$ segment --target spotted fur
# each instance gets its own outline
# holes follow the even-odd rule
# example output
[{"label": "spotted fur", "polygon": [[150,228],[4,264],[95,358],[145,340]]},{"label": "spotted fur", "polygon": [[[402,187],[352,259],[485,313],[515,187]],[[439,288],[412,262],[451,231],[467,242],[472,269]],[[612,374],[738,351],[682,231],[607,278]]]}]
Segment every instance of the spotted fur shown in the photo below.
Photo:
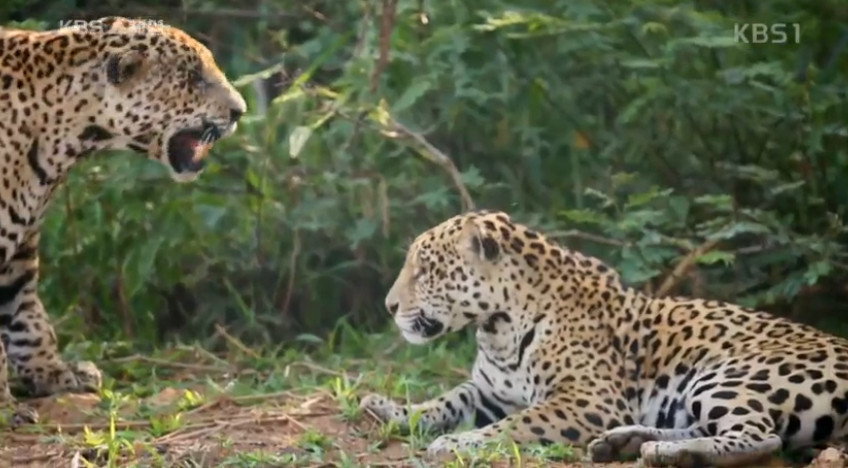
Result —
[{"label": "spotted fur", "polygon": [[[101,384],[101,372],[90,362],[64,362],[60,356],[54,331],[37,293],[39,227],[50,198],[75,163],[93,151],[108,149],[132,149],[165,164],[176,181],[192,181],[202,169],[202,158],[214,141],[233,132],[247,105],[216,64],[209,50],[179,29],[120,18],[105,18],[84,25],[42,32],[0,28],[0,405],[12,407],[13,399],[9,389],[7,363],[16,372],[32,395],[98,390]],[[35,413],[23,414],[24,419],[35,420]]]},{"label": "spotted fur", "polygon": [[477,325],[478,354],[469,380],[437,398],[407,408],[380,395],[365,396],[361,405],[384,419],[408,426],[411,412],[419,413],[422,426],[448,433],[464,420],[474,418],[476,429],[440,436],[428,447],[431,454],[468,449],[506,437],[518,443],[559,442],[584,446],[591,460],[599,463],[637,454],[649,465],[720,466],[754,462],[781,448],[796,448],[820,444],[846,433],[848,406],[848,342],[803,325],[728,303],[700,299],[652,297],[621,283],[619,275],[602,261],[562,247],[499,212],[475,212],[454,217],[420,235],[409,248],[406,261],[385,301],[404,337],[412,343],[425,343],[470,324]]}]

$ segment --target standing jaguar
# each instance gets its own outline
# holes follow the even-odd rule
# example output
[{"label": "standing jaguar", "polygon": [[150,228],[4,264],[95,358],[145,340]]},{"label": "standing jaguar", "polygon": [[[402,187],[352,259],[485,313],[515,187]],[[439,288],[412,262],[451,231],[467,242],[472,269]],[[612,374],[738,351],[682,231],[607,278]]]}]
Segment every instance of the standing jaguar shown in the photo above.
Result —
[{"label": "standing jaguar", "polygon": [[35,421],[38,415],[21,405],[15,405],[9,388],[7,364],[12,367],[33,396],[99,390],[102,374],[92,362],[65,362],[60,355],[55,333],[37,293],[39,228],[52,194],[63,182],[74,164],[94,151],[109,149],[129,149],[165,164],[175,181],[190,182],[203,170],[203,158],[216,140],[235,131],[236,123],[247,109],[243,98],[228,81],[207,48],[181,30],[147,21],[110,17],[49,31],[27,31],[0,27],[0,217],[0,407],[16,409],[16,422]]},{"label": "standing jaguar", "polygon": [[652,297],[623,284],[618,273],[598,259],[561,247],[544,235],[511,220],[506,213],[481,211],[456,216],[424,232],[411,243],[404,265],[384,302],[406,341],[423,344],[475,323],[478,353],[470,379],[437,398],[407,407],[375,393],[364,397],[360,405],[382,419],[408,426],[411,413],[418,413],[425,428],[448,432],[464,420],[474,418],[476,429],[439,436],[427,449],[432,454],[470,449],[505,437],[519,444],[561,442],[584,447],[593,462],[609,462],[624,456],[640,456],[647,465],[718,466],[752,463],[780,449],[818,445],[845,434],[848,423],[848,341],[781,318],[720,301],[671,297]]}]

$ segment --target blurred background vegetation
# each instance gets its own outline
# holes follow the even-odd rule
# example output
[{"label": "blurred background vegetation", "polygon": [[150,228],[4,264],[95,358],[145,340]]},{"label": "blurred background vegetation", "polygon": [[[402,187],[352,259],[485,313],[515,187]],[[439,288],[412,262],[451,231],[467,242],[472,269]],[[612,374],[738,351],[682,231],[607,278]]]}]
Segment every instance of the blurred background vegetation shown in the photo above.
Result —
[{"label": "blurred background vegetation", "polygon": [[[218,144],[206,174],[194,185],[176,185],[157,164],[116,153],[85,162],[56,198],[44,228],[41,292],[64,342],[95,343],[122,339],[153,345],[177,338],[215,344],[217,324],[251,345],[294,346],[332,339],[341,325],[377,331],[388,325],[382,299],[402,262],[405,247],[417,233],[469,207],[500,209],[551,233],[567,245],[601,257],[618,267],[628,282],[658,294],[688,294],[734,301],[813,323],[834,333],[848,333],[848,253],[844,220],[848,206],[848,4],[843,0],[632,1],[598,0],[363,0],[357,1],[225,0],[5,0],[0,7],[1,23],[36,29],[56,28],[61,20],[90,19],[112,14],[159,19],[185,29],[208,45],[248,99],[250,111],[236,135]],[[799,24],[800,42],[790,33],[786,44],[744,44],[734,40],[734,23]]]}]

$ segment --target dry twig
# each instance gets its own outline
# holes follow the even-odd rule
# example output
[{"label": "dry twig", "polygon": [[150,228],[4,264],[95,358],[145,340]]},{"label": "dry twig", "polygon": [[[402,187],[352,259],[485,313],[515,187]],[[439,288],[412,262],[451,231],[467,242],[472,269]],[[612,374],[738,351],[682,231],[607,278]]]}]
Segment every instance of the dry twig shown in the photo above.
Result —
[{"label": "dry twig", "polygon": [[628,242],[605,237],[577,230],[568,230],[566,231],[553,231],[547,234],[547,237],[552,238],[575,238],[612,246],[625,247],[631,244]]},{"label": "dry twig", "polygon": [[194,345],[195,346],[178,346],[177,349],[190,351],[199,354],[206,356],[210,360],[221,364],[228,367],[232,365],[224,359],[205,349],[203,347]]},{"label": "dry twig", "polygon": [[244,353],[256,359],[262,358],[254,351],[249,348],[245,345],[239,340],[228,333],[224,327],[219,324],[215,324],[216,334],[223,338],[232,345]]},{"label": "dry twig", "polygon": [[224,367],[199,364],[195,364],[176,362],[136,354],[134,355],[106,360],[103,362],[117,364],[132,362],[141,362],[163,367],[168,367],[192,370],[200,372],[225,372],[230,369]]},{"label": "dry twig", "polygon": [[451,158],[428,141],[422,134],[413,131],[399,122],[386,112],[388,116],[388,131],[383,131],[383,135],[393,138],[403,137],[411,139],[420,146],[420,154],[430,161],[438,165],[447,172],[456,188],[460,194],[463,204],[463,211],[474,210],[475,204],[467,189],[462,181],[461,176],[456,166]]},{"label": "dry twig", "polygon": [[682,259],[678,263],[671,273],[665,279],[661,285],[654,294],[659,297],[666,295],[676,287],[694,265],[697,258],[705,254],[714,248],[720,241],[715,239],[706,242],[692,251]]},{"label": "dry twig", "polygon": [[383,0],[382,5],[382,12],[380,30],[379,57],[371,77],[371,93],[376,92],[379,84],[379,79],[389,60],[391,36],[394,27],[396,12],[397,0]]},{"label": "dry twig", "polygon": [[287,317],[294,292],[297,268],[297,262],[301,249],[300,235],[299,230],[295,228],[292,235],[293,246],[290,254],[289,263],[289,273],[285,297],[281,309],[281,314],[283,317]]},{"label": "dry twig", "polygon": [[337,371],[312,363],[304,361],[297,361],[288,365],[291,367],[303,367],[313,371],[319,373],[336,376],[343,376],[346,374],[343,372]]}]

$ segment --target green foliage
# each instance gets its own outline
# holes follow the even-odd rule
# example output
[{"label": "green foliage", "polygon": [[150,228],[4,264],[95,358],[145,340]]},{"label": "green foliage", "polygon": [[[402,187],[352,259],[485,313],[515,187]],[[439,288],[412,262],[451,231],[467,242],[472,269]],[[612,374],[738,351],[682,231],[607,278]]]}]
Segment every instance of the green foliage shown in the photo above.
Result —
[{"label": "green foliage", "polygon": [[[44,228],[42,294],[65,339],[128,337],[148,344],[176,335],[222,341],[216,323],[247,342],[311,344],[340,321],[362,327],[383,325],[382,299],[403,259],[403,249],[417,233],[464,208],[455,183],[420,142],[398,131],[395,121],[451,158],[476,205],[507,210],[520,220],[550,230],[566,244],[607,259],[631,283],[655,288],[695,249],[715,240],[713,248],[699,255],[674,290],[764,306],[790,301],[811,284],[843,284],[847,276],[844,217],[848,205],[846,123],[845,7],[837,0],[802,5],[787,0],[728,2],[643,0],[625,3],[600,0],[427,2],[399,0],[389,31],[382,32],[383,10],[378,2],[302,2],[258,0],[246,5],[237,27],[226,2],[189,3],[182,12],[152,6],[145,11],[202,36],[247,97],[250,109],[237,135],[217,145],[207,173],[194,185],[175,185],[156,164],[115,153],[82,164],[54,203]],[[741,44],[733,40],[734,23],[800,23],[801,44]],[[54,10],[20,10],[48,26],[64,18],[87,16],[57,1]],[[138,5],[126,4],[112,10],[132,16]]]}]

